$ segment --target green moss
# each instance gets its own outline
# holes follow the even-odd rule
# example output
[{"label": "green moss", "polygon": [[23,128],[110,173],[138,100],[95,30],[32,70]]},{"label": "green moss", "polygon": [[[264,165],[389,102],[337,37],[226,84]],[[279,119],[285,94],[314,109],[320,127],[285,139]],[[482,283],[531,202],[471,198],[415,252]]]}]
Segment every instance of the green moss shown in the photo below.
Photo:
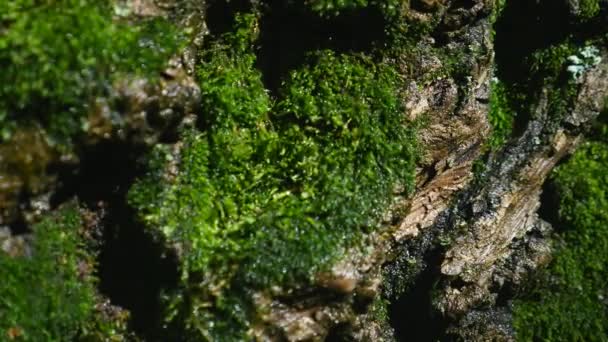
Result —
[{"label": "green moss", "polygon": [[364,8],[370,6],[374,6],[380,8],[385,14],[392,15],[399,12],[403,4],[403,0],[311,0],[306,3],[312,10],[326,16],[340,15],[340,12]]},{"label": "green moss", "polygon": [[0,2],[0,64],[3,68],[0,78],[0,132],[5,139],[17,125],[34,120],[42,123],[56,139],[66,140],[81,130],[86,112],[86,107],[93,96],[102,94],[112,80],[126,73],[145,73],[158,71],[168,56],[178,47],[177,32],[167,24],[159,20],[144,22],[137,25],[116,22],[111,19],[112,10],[107,1],[79,0],[64,0],[49,2],[26,0]]},{"label": "green moss", "polygon": [[494,0],[490,20],[492,27],[490,34],[491,40],[494,41],[496,33],[495,31],[495,27],[496,23],[501,15],[506,6],[506,0]]},{"label": "green moss", "polygon": [[120,324],[104,321],[95,309],[96,301],[96,280],[89,274],[93,263],[93,256],[87,252],[80,234],[81,223],[78,209],[73,206],[69,206],[48,217],[33,227],[34,238],[31,256],[12,257],[0,251],[0,316],[0,335],[2,340],[33,341],[62,341],[71,340],[76,337],[100,337],[105,338],[118,337]]},{"label": "green moss", "polygon": [[374,318],[374,320],[380,323],[388,323],[390,319],[389,314],[389,310],[388,305],[389,307],[390,302],[379,295],[371,304],[369,310],[370,315]]},{"label": "green moss", "polygon": [[559,213],[561,223],[566,229],[558,235],[555,257],[549,268],[540,274],[529,294],[517,301],[515,308],[515,324],[519,340],[596,341],[604,340],[608,332],[608,318],[606,308],[608,268],[608,180],[605,175],[608,164],[608,146],[603,142],[590,142],[581,147],[568,162],[557,169],[554,176],[560,198]]},{"label": "green moss", "polygon": [[[396,341],[395,337],[395,333],[393,328],[390,323],[390,316],[389,309],[390,301],[379,296],[371,303],[371,304],[368,310],[368,314],[371,318],[371,320],[375,326],[375,329],[380,335],[377,340],[388,341]],[[365,328],[370,328],[366,326]]]},{"label": "green moss", "polygon": [[488,118],[488,119],[492,129],[492,133],[489,139],[488,143],[491,149],[496,149],[503,145],[510,136],[512,132],[515,115],[514,111],[510,107],[507,95],[507,90],[500,80],[494,79],[491,84]]},{"label": "green moss", "polygon": [[[325,50],[311,55],[309,63],[292,72],[282,85],[274,105],[261,81],[261,74],[256,70],[252,42],[245,33],[255,34],[254,17],[244,16],[239,19],[236,33],[223,36],[204,56],[198,74],[203,96],[203,109],[200,116],[200,130],[185,132],[178,154],[165,145],[157,147],[151,159],[150,173],[137,182],[129,193],[129,200],[149,227],[179,251],[182,268],[182,288],[171,305],[173,321],[182,319],[188,328],[203,339],[246,331],[247,299],[243,287],[260,288],[307,279],[341,254],[345,248],[355,246],[365,234],[373,228],[397,184],[411,191],[414,178],[415,146],[412,126],[404,121],[398,96],[399,79],[390,66],[375,64],[363,55],[339,55]],[[175,169],[178,173],[166,174],[167,169]]]},{"label": "green moss", "polygon": [[271,100],[265,89],[261,79],[261,74],[254,66],[256,59],[253,49],[253,43],[257,34],[255,17],[251,15],[237,16],[237,29],[235,33],[225,37],[226,42],[216,43],[204,54],[202,63],[198,69],[198,78],[200,82],[203,101],[201,111],[201,115],[206,127],[228,129],[237,125],[250,127],[255,127],[257,123],[264,121],[271,108]]},{"label": "green moss", "polygon": [[[524,78],[515,80],[511,79],[503,84],[503,93],[512,111],[519,114],[522,120],[533,119],[536,112],[535,108],[543,94],[540,89],[544,90],[547,97],[548,107],[546,111],[550,117],[550,122],[546,125],[546,129],[553,129],[570,110],[574,102],[578,89],[576,81],[567,70],[568,64],[568,57],[576,53],[577,47],[569,38],[565,41],[539,49],[533,51],[523,58],[521,63],[514,72],[525,76]],[[505,75],[503,71],[501,80],[509,79],[509,75]]]},{"label": "green moss", "polygon": [[597,15],[600,11],[600,7],[599,0],[579,0],[579,17],[582,21],[591,19]]}]

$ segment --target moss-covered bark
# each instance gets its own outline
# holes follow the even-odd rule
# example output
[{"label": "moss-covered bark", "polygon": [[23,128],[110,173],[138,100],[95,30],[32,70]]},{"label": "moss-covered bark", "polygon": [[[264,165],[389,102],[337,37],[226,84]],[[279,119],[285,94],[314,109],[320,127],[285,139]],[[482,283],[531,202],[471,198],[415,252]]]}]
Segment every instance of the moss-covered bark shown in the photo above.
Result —
[{"label": "moss-covered bark", "polygon": [[608,152],[604,137],[600,136],[597,140],[586,143],[564,164],[556,169],[553,178],[559,200],[559,224],[561,228],[556,237],[554,259],[547,269],[543,270],[515,303],[515,325],[519,339],[524,340],[545,339],[565,341],[580,340],[603,340],[608,330],[606,315],[606,268],[608,261],[605,254],[608,235],[606,228],[607,219],[606,174]]},{"label": "moss-covered bark", "polygon": [[[608,4],[603,0],[536,1],[514,0],[356,0],[272,1],[224,0],[0,1],[0,166],[0,340],[167,340],[176,341],[299,340],[484,339],[602,339],[606,336],[603,244],[605,144],[602,129],[553,175],[559,197],[559,223],[571,229],[555,233],[553,261],[548,263],[550,228],[539,216],[541,186],[553,166],[584,139],[608,94],[606,17]],[[147,279],[162,279],[144,274],[161,259],[175,280],[150,284],[146,292],[149,307],[123,294],[111,268],[118,254]],[[116,251],[117,239],[140,239],[143,245]],[[120,303],[138,316],[127,323],[129,314],[109,303]]]}]

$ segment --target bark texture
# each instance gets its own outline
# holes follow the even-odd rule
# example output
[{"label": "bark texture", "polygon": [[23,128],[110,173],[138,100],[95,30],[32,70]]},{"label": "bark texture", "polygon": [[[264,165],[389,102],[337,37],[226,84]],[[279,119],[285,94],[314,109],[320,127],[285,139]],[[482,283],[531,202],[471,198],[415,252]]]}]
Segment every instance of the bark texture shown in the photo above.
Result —
[{"label": "bark texture", "polygon": [[[608,105],[608,2],[600,0],[590,17],[588,0],[542,0],[546,13],[525,14],[515,20],[510,2],[487,0],[432,0],[386,1],[405,8],[399,12],[408,29],[405,47],[397,55],[381,56],[397,67],[404,121],[417,123],[416,139],[421,153],[416,166],[414,190],[408,195],[398,186],[379,224],[323,271],[316,272],[306,281],[264,287],[244,285],[242,290],[228,279],[201,280],[190,288],[180,283],[187,271],[180,261],[185,246],[170,245],[166,236],[146,232],[126,199],[131,185],[143,174],[140,162],[155,145],[169,146],[164,167],[157,170],[168,183],[179,178],[179,163],[186,147],[179,132],[202,126],[200,113],[206,90],[196,81],[196,72],[212,38],[229,31],[228,19],[240,12],[255,11],[263,18],[252,30],[261,35],[255,67],[261,69],[268,95],[283,83],[281,77],[301,62],[299,54],[320,47],[360,51],[368,43],[354,39],[345,49],[337,41],[352,32],[381,36],[386,27],[355,28],[357,19],[315,19],[309,29],[288,23],[289,5],[263,1],[127,0],[114,2],[117,20],[136,23],[152,18],[166,18],[189,36],[159,72],[158,79],[133,74],[113,80],[88,105],[82,124],[86,129],[66,147],[59,147],[49,136],[45,121],[33,118],[0,143],[0,249],[12,258],[30,258],[36,235],[32,229],[50,212],[56,212],[73,198],[78,198],[82,234],[97,261],[79,262],[78,277],[98,276],[95,312],[106,320],[121,321],[125,340],[154,340],[173,327],[164,316],[183,318],[178,305],[191,306],[192,314],[221,302],[222,293],[237,288],[247,298],[246,337],[260,341],[391,341],[422,340],[515,341],[511,302],[537,269],[549,264],[552,257],[551,201],[544,199],[545,184],[553,169],[585,140],[585,135]],[[496,128],[490,115],[497,78],[542,49],[566,40],[580,63],[563,64],[558,78],[513,75],[514,88],[535,92],[522,97],[512,131],[502,144],[492,145]],[[521,37],[521,46],[507,42],[494,53],[501,36],[518,25],[533,28],[536,19],[554,28],[552,20],[568,20],[567,32],[530,32],[531,38]],[[162,295],[178,289],[185,291],[180,305],[161,302]],[[284,32],[305,31],[300,42],[283,37]],[[595,47],[593,61],[580,56],[586,45]],[[539,58],[527,71],[534,72],[551,63]],[[21,336],[19,325],[5,333],[12,339]],[[180,321],[177,331],[197,330]],[[556,94],[569,103],[557,108]],[[325,27],[344,25],[346,33]],[[188,335],[176,334],[173,338],[188,340]],[[164,305],[177,312],[166,315]],[[205,276],[189,275],[189,282]],[[196,307],[196,295],[202,298],[200,307]],[[202,327],[204,338],[213,339]],[[361,18],[374,18],[375,12]],[[0,20],[0,39],[4,29]]]}]

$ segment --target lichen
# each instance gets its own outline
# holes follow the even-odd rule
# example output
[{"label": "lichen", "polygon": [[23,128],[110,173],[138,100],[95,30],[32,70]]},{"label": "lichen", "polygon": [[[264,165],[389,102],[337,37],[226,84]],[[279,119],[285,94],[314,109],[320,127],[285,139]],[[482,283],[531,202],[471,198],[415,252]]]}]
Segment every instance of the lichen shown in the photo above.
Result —
[{"label": "lichen", "polygon": [[29,129],[23,128],[13,134],[7,142],[0,145],[0,224],[8,224],[14,221],[20,200],[24,194],[34,196],[48,189],[53,178],[46,173],[48,167],[56,157],[55,151],[50,147],[39,129]]},{"label": "lichen", "polygon": [[577,54],[568,57],[569,66],[567,67],[567,71],[571,74],[575,81],[580,82],[582,76],[586,71],[599,64],[603,60],[599,54],[599,50],[593,46],[587,46],[581,49]]}]

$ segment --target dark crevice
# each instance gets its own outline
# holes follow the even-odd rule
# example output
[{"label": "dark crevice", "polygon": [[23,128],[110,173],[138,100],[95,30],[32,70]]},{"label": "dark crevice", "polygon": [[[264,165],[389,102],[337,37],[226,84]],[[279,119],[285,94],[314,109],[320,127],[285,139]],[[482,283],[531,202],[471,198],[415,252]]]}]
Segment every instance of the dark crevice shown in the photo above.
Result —
[{"label": "dark crevice", "polygon": [[210,33],[216,36],[229,32],[234,28],[236,13],[242,13],[251,11],[252,7],[251,1],[247,0],[214,0],[209,2],[205,16],[205,20]]},{"label": "dark crevice", "polygon": [[100,291],[111,299],[112,303],[127,309],[131,312],[131,326],[134,331],[147,340],[155,340],[162,335],[162,313],[161,292],[165,289],[175,288],[178,280],[177,263],[174,255],[166,253],[165,248],[149,234],[145,232],[143,227],[132,219],[136,215],[127,206],[114,207],[105,223],[104,246],[99,258]]},{"label": "dark crevice", "polygon": [[[31,228],[25,218],[24,209],[30,206],[29,205],[31,197],[29,193],[22,189],[16,197],[16,208],[8,213],[7,217],[3,217],[5,218],[4,224],[8,226],[10,233],[14,236],[28,234],[32,232]],[[4,219],[0,216],[0,222]],[[0,163],[2,161],[0,155]],[[1,181],[1,175],[0,178]]]},{"label": "dark crevice", "polygon": [[85,148],[82,152],[80,164],[59,170],[59,189],[52,198],[52,204],[57,205],[73,197],[77,197],[82,204],[102,215],[103,236],[99,253],[97,273],[101,293],[109,298],[111,303],[129,310],[131,314],[130,324],[132,329],[147,340],[154,341],[160,333],[162,308],[160,300],[163,289],[175,288],[178,279],[177,266],[174,256],[168,254],[160,242],[155,240],[135,219],[136,215],[126,202],[126,195],[130,186],[142,171],[137,159],[146,151],[122,143],[108,142]]},{"label": "dark crevice", "polygon": [[536,52],[565,41],[569,36],[572,30],[569,24],[568,11],[565,2],[555,1],[546,1],[538,2],[522,0],[509,1],[495,24],[495,45],[496,75],[507,87],[512,92],[525,94],[528,100],[524,101],[520,98],[515,97],[510,99],[511,104],[517,115],[514,125],[514,136],[522,135],[532,117],[530,106],[530,99],[538,99],[540,92],[544,87],[544,74],[531,72],[531,56]]},{"label": "dark crevice", "polygon": [[434,9],[436,5],[432,3],[426,2],[428,1],[418,0],[412,0],[414,1],[410,1],[409,6],[410,9],[414,11],[421,12],[430,12]]},{"label": "dark crevice", "polygon": [[472,8],[476,5],[476,1],[470,0],[457,0],[452,3],[451,8],[459,8],[470,9]]},{"label": "dark crevice", "polygon": [[51,198],[51,205],[56,206],[75,196],[84,204],[93,210],[97,208],[100,201],[111,203],[123,201],[128,188],[138,174],[139,168],[136,160],[144,151],[139,148],[134,148],[125,143],[113,142],[106,142],[87,147],[79,153],[81,160],[77,165],[70,164],[58,169],[59,182],[58,189]]},{"label": "dark crevice", "polygon": [[493,306],[497,308],[509,308],[509,307],[513,301],[513,299],[516,295],[516,291],[513,285],[504,286],[497,290],[491,289],[492,293],[496,294],[495,302]]},{"label": "dark crevice", "polygon": [[494,307],[503,307],[508,308],[510,304],[511,304],[517,293],[518,285],[512,283],[511,281],[500,286],[495,286],[490,288],[490,292],[496,294],[496,297]]},{"label": "dark crevice", "polygon": [[390,325],[393,327],[397,341],[435,341],[442,338],[447,327],[448,322],[433,308],[432,301],[433,289],[440,275],[440,271],[437,266],[441,263],[442,253],[435,251],[429,255],[427,261],[428,267],[421,272],[416,278],[411,288],[406,292],[395,300],[391,301],[389,308]]},{"label": "dark crevice", "polygon": [[543,185],[542,192],[540,198],[540,206],[538,210],[538,214],[540,218],[550,223],[555,230],[559,231],[561,226],[559,218],[559,196],[556,188],[555,183],[550,180]]},{"label": "dark crevice", "polygon": [[[559,214],[560,202],[560,196],[557,184],[553,178],[549,177],[544,183],[542,187],[542,191],[540,197],[540,206],[537,212],[540,218],[549,223],[552,227],[554,232],[559,233],[564,231],[568,227],[565,227],[563,222],[560,218]],[[560,160],[554,167],[554,171],[560,166],[569,162],[571,158],[571,154]]]},{"label": "dark crevice", "polygon": [[467,285],[467,283],[459,277],[457,277],[450,282],[450,287],[459,290],[463,288]]},{"label": "dark crevice", "polygon": [[499,78],[509,82],[520,82],[526,80],[528,75],[525,60],[532,52],[564,41],[569,36],[567,9],[564,5],[565,2],[555,1],[544,1],[540,4],[534,1],[520,0],[509,1],[495,25],[496,36],[495,41],[496,60]]},{"label": "dark crevice", "polygon": [[329,49],[339,53],[346,52],[357,52],[370,51],[374,47],[386,41],[386,20],[379,8],[372,6],[362,9],[344,11],[337,17],[324,17],[307,9],[303,4],[299,5],[282,1],[268,1],[268,6],[264,9],[260,25],[260,47],[258,55],[258,66],[262,71],[264,83],[269,90],[276,92],[285,76],[291,70],[305,63],[307,55],[311,52],[323,49]]},{"label": "dark crevice", "polygon": [[16,220],[12,221],[9,226],[10,231],[13,236],[26,234],[31,232],[30,228],[25,220],[22,215],[19,215]]},{"label": "dark crevice", "polygon": [[354,341],[350,333],[350,326],[346,324],[341,324],[331,329],[329,333],[325,339],[326,342],[349,342]]}]

